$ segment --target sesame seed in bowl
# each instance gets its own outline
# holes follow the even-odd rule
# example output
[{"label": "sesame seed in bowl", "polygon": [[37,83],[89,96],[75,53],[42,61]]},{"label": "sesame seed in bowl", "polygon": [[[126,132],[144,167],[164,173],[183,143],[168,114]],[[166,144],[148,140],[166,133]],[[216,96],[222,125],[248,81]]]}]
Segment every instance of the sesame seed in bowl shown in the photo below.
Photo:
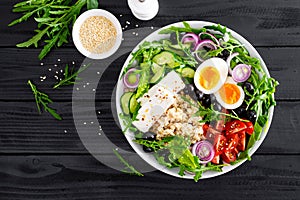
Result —
[{"label": "sesame seed in bowl", "polygon": [[119,22],[115,16],[109,12],[101,9],[93,9],[85,12],[78,17],[74,24],[72,33],[73,41],[76,47],[80,53],[89,58],[94,59],[104,59],[110,56],[115,53],[118,49],[121,43],[122,39],[122,31],[121,26]]}]

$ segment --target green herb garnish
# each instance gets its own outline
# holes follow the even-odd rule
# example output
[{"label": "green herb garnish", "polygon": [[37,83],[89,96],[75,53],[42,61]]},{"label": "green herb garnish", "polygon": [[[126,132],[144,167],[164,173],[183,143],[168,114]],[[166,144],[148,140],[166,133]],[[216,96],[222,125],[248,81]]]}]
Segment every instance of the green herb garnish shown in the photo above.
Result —
[{"label": "green herb garnish", "polygon": [[64,70],[64,79],[63,79],[57,83],[52,87],[55,89],[61,87],[61,86],[72,85],[76,83],[76,80],[80,80],[81,79],[77,77],[79,73],[80,73],[86,69],[89,65],[86,65],[80,68],[78,71],[74,72],[72,71],[74,71],[74,67],[70,70],[69,71],[69,67],[67,64]]},{"label": "green herb garnish", "polygon": [[114,154],[116,155],[121,162],[122,163],[125,165],[125,169],[123,170],[122,171],[122,172],[127,173],[132,175],[143,176],[145,176],[140,172],[138,171],[131,165],[121,156],[117,150],[113,149]]},{"label": "green herb garnish", "polygon": [[28,47],[32,45],[38,48],[38,44],[44,37],[44,43],[43,48],[39,55],[39,59],[43,59],[50,51],[54,46],[61,47],[64,43],[68,43],[68,37],[71,35],[70,26],[72,26],[80,12],[83,6],[87,5],[88,9],[98,8],[98,0],[79,0],[73,5],[72,0],[28,0],[15,4],[14,7],[13,12],[23,13],[23,16],[15,20],[8,25],[12,26],[22,22],[26,21],[32,16],[37,23],[36,35],[35,35],[27,41],[22,43],[17,44],[17,47]]},{"label": "green herb garnish", "polygon": [[29,84],[34,95],[36,103],[38,110],[38,111],[41,115],[41,107],[45,108],[44,109],[44,111],[49,112],[54,118],[58,120],[62,120],[61,116],[56,112],[56,110],[48,106],[48,104],[53,102],[49,97],[48,95],[37,90],[36,86],[29,80],[28,79],[28,84]]}]

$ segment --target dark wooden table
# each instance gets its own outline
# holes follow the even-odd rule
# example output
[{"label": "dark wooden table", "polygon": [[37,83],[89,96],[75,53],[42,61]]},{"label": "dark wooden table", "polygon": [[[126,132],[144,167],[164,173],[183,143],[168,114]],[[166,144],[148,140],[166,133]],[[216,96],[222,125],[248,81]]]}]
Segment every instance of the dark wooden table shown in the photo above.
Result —
[{"label": "dark wooden table", "polygon": [[[100,0],[100,7],[109,11],[117,16],[123,27],[128,26],[126,30],[134,29],[136,24],[140,27],[159,27],[182,20],[205,20],[223,24],[237,31],[251,42],[257,49],[268,66],[271,75],[280,82],[276,95],[277,105],[272,124],[267,137],[251,161],[224,175],[195,183],[191,180],[179,179],[157,171],[146,173],[144,177],[131,176],[112,169],[102,164],[89,154],[78,137],[72,117],[72,86],[56,90],[51,89],[55,81],[54,75],[68,64],[78,67],[84,58],[75,48],[72,43],[53,51],[42,61],[36,59],[40,49],[31,48],[19,49],[14,46],[32,36],[35,24],[32,20],[11,28],[7,27],[8,23],[20,15],[10,13],[17,0],[1,0],[0,36],[0,193],[0,199],[142,199],[270,199],[287,200],[300,199],[300,90],[300,0],[214,0],[210,1],[192,0],[187,1],[175,0],[161,0],[159,14],[153,20],[145,22],[135,19],[127,6],[127,1]],[[124,149],[130,149],[120,130],[116,125],[110,113],[110,97],[119,72],[128,53],[116,60],[108,69],[106,78],[100,81],[97,90],[96,106],[102,113],[97,117],[103,120],[103,126],[113,142]],[[55,120],[48,113],[38,114],[30,88],[26,83],[28,79],[34,81],[39,89],[49,94],[54,101],[53,105],[63,117],[62,121]],[[47,76],[45,81],[40,82],[40,76]]]}]

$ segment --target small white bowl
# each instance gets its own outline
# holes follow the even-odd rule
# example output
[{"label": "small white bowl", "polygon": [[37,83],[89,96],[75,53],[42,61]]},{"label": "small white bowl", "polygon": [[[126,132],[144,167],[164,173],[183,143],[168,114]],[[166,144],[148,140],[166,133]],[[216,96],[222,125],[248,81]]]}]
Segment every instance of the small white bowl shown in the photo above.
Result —
[{"label": "small white bowl", "polygon": [[[118,49],[121,43],[122,39],[122,29],[120,23],[116,17],[114,15],[107,11],[102,9],[92,9],[83,13],[79,16],[75,22],[73,27],[72,34],[73,41],[78,51],[85,56],[92,59],[104,59],[110,56],[115,53]],[[116,29],[117,34],[116,36],[116,40],[114,46],[109,50],[105,52],[99,54],[90,52],[85,48],[83,46],[80,40],[80,36],[79,35],[81,26],[86,19],[93,16],[101,16],[105,17],[112,22]]]}]

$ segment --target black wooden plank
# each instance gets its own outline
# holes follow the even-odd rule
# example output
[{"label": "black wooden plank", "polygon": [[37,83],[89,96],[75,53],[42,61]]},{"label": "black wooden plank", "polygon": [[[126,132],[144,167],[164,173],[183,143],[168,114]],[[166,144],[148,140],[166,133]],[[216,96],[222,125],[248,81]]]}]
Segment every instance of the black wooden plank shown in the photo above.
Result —
[{"label": "black wooden plank", "polygon": [[[53,105],[63,117],[63,121],[58,121],[52,118],[48,113],[38,114],[34,103],[12,102],[0,102],[0,153],[29,153],[33,152],[38,153],[87,153],[77,134],[73,119],[74,114],[80,119],[81,129],[81,134],[86,133],[90,130],[95,130],[95,134],[83,136],[89,146],[96,147],[96,152],[102,153],[103,149],[111,148],[109,144],[104,144],[100,147],[101,136],[98,135],[98,121],[105,134],[110,140],[114,144],[126,150],[131,150],[129,145],[113,117],[110,103],[106,103],[96,102],[96,108],[88,107],[81,108],[72,114],[71,103],[55,103]],[[300,154],[300,149],[298,142],[300,138],[298,133],[300,128],[300,118],[298,113],[300,112],[300,101],[295,102],[279,102],[276,108],[272,124],[267,137],[256,154]],[[98,120],[91,118],[91,113],[97,113]]]},{"label": "black wooden plank", "polygon": [[[255,0],[250,2],[246,1],[216,0],[208,2],[204,2],[196,0],[185,1],[175,0],[168,0],[160,1],[160,10],[158,14],[153,20],[144,22],[134,18],[127,5],[127,1],[120,1],[102,0],[100,3],[100,8],[106,9],[116,15],[124,28],[127,20],[131,22],[127,29],[133,29],[137,23],[141,27],[148,27],[155,26],[160,27],[175,22],[186,20],[200,20],[211,21],[223,24],[237,31],[250,40],[253,44],[261,46],[281,46],[292,45],[290,46],[300,45],[299,35],[300,17],[300,2],[297,0],[290,0],[286,1],[278,0],[264,0],[266,1]],[[26,23],[12,27],[6,27],[10,22],[21,15],[11,13],[12,6],[19,1],[15,0],[11,1],[7,0],[2,2],[1,9],[0,35],[1,33],[0,46],[12,46],[31,37],[36,26],[32,19]]]},{"label": "black wooden plank", "polygon": [[300,156],[254,156],[252,161],[246,163],[234,170],[224,175],[214,178],[202,180],[195,184],[192,180],[188,180],[172,177],[161,172],[156,171],[145,173],[143,177],[132,176],[116,171],[105,166],[90,156],[33,156],[0,156],[0,198],[4,200],[7,199],[21,200],[48,199],[83,199],[87,200],[96,199],[146,199],[225,199],[240,200],[241,198],[247,200],[263,200],[267,199],[278,200],[295,200],[299,198],[300,192],[299,188],[300,172]]},{"label": "black wooden plank", "polygon": [[[65,101],[71,101],[72,95],[72,86],[68,86],[57,90],[52,89],[53,84],[57,81],[54,76],[62,77],[61,71],[68,63],[71,67],[74,60],[77,69],[84,59],[75,49],[62,49],[54,51],[52,55],[43,61],[43,66],[41,66],[41,62],[31,56],[37,54],[37,50],[23,50],[11,48],[5,49],[0,49],[0,56],[2,59],[0,65],[1,70],[0,77],[0,100],[7,100],[11,101],[18,100],[34,100],[30,90],[26,84],[28,79],[34,80],[39,89],[47,93],[56,101],[64,100]],[[276,93],[276,98],[280,100],[293,100],[300,99],[300,92],[299,88],[300,82],[299,76],[300,48],[258,48],[259,53],[261,54],[267,65],[272,76],[278,80],[280,84]],[[97,100],[110,100],[114,88],[118,80],[118,76],[127,56],[133,47],[129,45],[125,45],[124,55],[118,58],[108,67],[96,88],[77,86],[83,93],[90,93],[93,89],[97,89]],[[100,71],[102,67],[106,67],[106,63],[102,65],[99,60],[99,65],[89,68],[95,76]],[[47,78],[42,83],[39,76],[46,76]],[[82,80],[88,82],[91,80]],[[61,59],[61,61],[56,60]]]}]

